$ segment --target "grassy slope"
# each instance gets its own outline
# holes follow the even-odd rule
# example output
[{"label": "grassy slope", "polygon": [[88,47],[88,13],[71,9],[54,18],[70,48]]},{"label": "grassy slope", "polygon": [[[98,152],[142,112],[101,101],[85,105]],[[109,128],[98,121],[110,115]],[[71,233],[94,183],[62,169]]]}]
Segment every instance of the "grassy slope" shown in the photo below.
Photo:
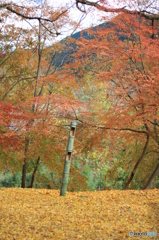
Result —
[{"label": "grassy slope", "polygon": [[[2,188],[0,192],[0,239],[9,240],[14,239],[18,240],[27,239],[59,239],[109,239],[133,239],[129,237],[129,231],[133,231],[140,232],[144,231],[159,232],[158,215],[159,217],[159,190],[156,189],[143,191],[117,191],[85,192],[73,193],[67,192],[66,197],[59,197],[59,191],[55,190],[19,189],[6,189]],[[147,237],[135,237],[135,239],[147,239]],[[159,239],[159,235],[158,237],[153,237],[153,239]]]}]

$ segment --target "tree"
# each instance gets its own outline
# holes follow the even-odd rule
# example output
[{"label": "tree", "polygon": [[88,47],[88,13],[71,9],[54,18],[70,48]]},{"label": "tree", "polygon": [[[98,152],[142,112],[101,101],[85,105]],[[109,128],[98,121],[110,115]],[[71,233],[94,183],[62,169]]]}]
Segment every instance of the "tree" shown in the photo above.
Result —
[{"label": "tree", "polygon": [[[125,190],[129,186],[139,165],[144,158],[150,144],[152,147],[150,151],[157,157],[158,153],[159,136],[158,131],[158,105],[159,99],[158,78],[159,74],[158,69],[159,57],[157,53],[159,45],[158,33],[159,29],[157,8],[154,2],[150,5],[148,4],[146,8],[140,11],[136,9],[131,11],[126,9],[126,7],[116,8],[106,7],[107,1],[101,1],[101,4],[88,1],[76,1],[78,9],[80,4],[93,6],[101,11],[116,13],[121,13],[111,21],[113,25],[104,29],[99,30],[94,34],[94,38],[90,40],[84,39],[80,46],[82,51],[78,54],[79,59],[85,53],[85,60],[82,61],[84,65],[89,62],[89,70],[93,73],[96,80],[98,89],[100,89],[101,82],[106,89],[106,93],[103,101],[109,101],[112,105],[107,111],[104,106],[103,109],[99,114],[98,108],[95,114],[97,118],[96,122],[84,121],[91,126],[102,130],[108,135],[113,137],[113,146],[112,151],[117,145],[114,143],[124,137],[128,143],[136,138],[143,142],[143,150],[137,161],[133,163],[131,174],[125,186]],[[92,57],[96,54],[96,59],[90,63]],[[98,94],[98,102],[103,99]],[[154,10],[154,5],[156,9]]]},{"label": "tree", "polygon": [[[1,63],[1,78],[2,82],[1,95],[1,127],[3,131],[1,138],[3,144],[2,149],[6,151],[10,148],[10,151],[18,150],[23,155],[22,178],[22,182],[21,186],[25,189],[25,183],[27,167],[29,160],[35,158],[41,159],[41,154],[43,157],[43,149],[41,149],[40,144],[43,145],[45,137],[52,139],[58,144],[54,147],[54,151],[61,151],[60,146],[60,141],[57,143],[56,139],[59,139],[59,132],[65,134],[65,130],[61,125],[65,123],[65,119],[72,117],[72,107],[80,108],[80,103],[74,100],[69,87],[66,93],[65,88],[69,80],[62,71],[59,73],[57,68],[52,66],[53,61],[57,51],[61,51],[58,43],[52,47],[47,47],[47,41],[54,42],[56,37],[60,34],[60,31],[65,24],[75,27],[73,22],[69,18],[67,5],[58,9],[51,8],[47,1],[37,5],[31,0],[27,5],[18,5],[11,3],[5,3],[0,4],[0,9],[2,13],[2,22],[4,22],[2,32],[5,33],[9,30],[6,37],[3,42],[5,57]],[[28,29],[17,27],[16,20],[18,24],[25,21],[30,25]],[[15,24],[5,24],[5,20],[8,16]],[[33,177],[36,171],[36,167],[39,163],[39,160],[33,172]],[[33,178],[31,184],[33,186]],[[73,82],[68,85],[73,85]],[[51,149],[51,141],[50,146]]]}]

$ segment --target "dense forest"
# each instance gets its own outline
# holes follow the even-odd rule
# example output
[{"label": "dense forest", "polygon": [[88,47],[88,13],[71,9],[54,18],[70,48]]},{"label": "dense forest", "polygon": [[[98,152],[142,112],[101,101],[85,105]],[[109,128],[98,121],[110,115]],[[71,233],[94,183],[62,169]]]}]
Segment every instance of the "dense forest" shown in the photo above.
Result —
[{"label": "dense forest", "polygon": [[[66,152],[71,122],[75,120],[77,124],[72,155],[67,191],[73,191],[124,189],[136,189],[159,188],[159,178],[158,174],[159,166],[159,18],[157,5],[143,4],[139,10],[132,10],[124,7],[111,9],[101,1],[101,5],[90,1],[76,1],[76,7],[78,11],[85,12],[87,6],[96,8],[100,11],[112,13],[111,19],[104,18],[101,24],[81,31],[77,31],[79,22],[75,23],[68,13],[70,8],[67,4],[58,9],[50,6],[47,1],[40,4],[28,0],[28,6],[2,1],[0,8],[1,15],[0,44],[0,161],[0,187],[44,188],[51,189],[61,189]],[[76,29],[75,33],[57,42],[56,39],[66,25],[71,29]],[[29,28],[23,27],[24,23],[28,22]]]}]

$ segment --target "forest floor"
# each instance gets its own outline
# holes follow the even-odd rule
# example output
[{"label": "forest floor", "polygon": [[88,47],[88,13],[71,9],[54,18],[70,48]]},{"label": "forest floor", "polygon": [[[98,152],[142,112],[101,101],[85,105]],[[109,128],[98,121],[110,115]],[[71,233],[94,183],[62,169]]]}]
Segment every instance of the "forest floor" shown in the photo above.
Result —
[{"label": "forest floor", "polygon": [[146,232],[154,232],[154,235],[158,234],[157,236],[151,237],[148,239],[159,239],[159,193],[159,189],[139,191],[132,190],[122,191],[118,190],[85,192],[67,192],[66,197],[59,197],[60,192],[57,190],[53,190],[6,188],[0,188],[0,240],[10,240],[14,239],[19,240],[27,239],[25,240],[36,239],[34,240],[54,239],[58,240],[63,239],[68,240],[73,239],[92,240],[105,240],[114,239],[118,240],[129,239],[147,239],[147,236],[140,236],[129,237],[129,232],[132,231],[136,233]]}]

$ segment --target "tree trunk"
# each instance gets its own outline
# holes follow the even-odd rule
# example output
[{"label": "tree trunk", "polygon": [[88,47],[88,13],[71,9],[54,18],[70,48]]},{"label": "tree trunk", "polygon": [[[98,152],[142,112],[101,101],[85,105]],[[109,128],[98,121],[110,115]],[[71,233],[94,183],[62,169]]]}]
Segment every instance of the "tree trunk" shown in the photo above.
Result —
[{"label": "tree trunk", "polygon": [[38,167],[40,160],[40,156],[38,156],[38,157],[35,168],[34,169],[32,176],[31,183],[29,187],[32,188],[33,186],[35,174],[38,168]]},{"label": "tree trunk", "polygon": [[[38,85],[39,80],[40,78],[40,74],[41,60],[42,56],[41,41],[41,24],[39,19],[39,25],[38,42],[38,63],[37,76],[35,84],[34,97],[37,97]],[[25,154],[23,167],[22,174],[22,182],[21,187],[24,188],[25,188],[26,173],[27,161],[27,154],[29,145],[29,141],[30,140],[26,139],[25,148]],[[32,107],[34,113],[35,112],[37,111],[37,106],[36,102],[35,102]],[[32,124],[33,124],[34,120],[31,120],[27,125],[28,128],[31,128]]]},{"label": "tree trunk", "polygon": [[150,177],[145,187],[143,188],[146,189],[150,189],[152,184],[153,183],[155,179],[158,174],[159,170],[159,161],[154,171]]},{"label": "tree trunk", "polygon": [[[38,92],[38,86],[40,78],[40,74],[41,62],[42,55],[41,42],[41,24],[39,19],[39,25],[38,40],[38,64],[37,75],[35,84],[34,97],[37,97],[38,93],[37,90]],[[35,104],[34,102],[32,109],[33,109],[33,112],[37,112],[37,104],[35,100]]]},{"label": "tree trunk", "polygon": [[25,154],[23,166],[22,171],[22,180],[21,187],[24,188],[25,188],[26,173],[27,163],[27,156],[29,145],[29,140],[27,137],[25,140]]},{"label": "tree trunk", "polygon": [[135,165],[130,177],[126,184],[124,189],[126,190],[133,179],[135,173],[138,167],[138,166],[143,158],[145,154],[148,144],[149,140],[149,136],[147,133],[147,139],[142,153],[140,157]]}]

